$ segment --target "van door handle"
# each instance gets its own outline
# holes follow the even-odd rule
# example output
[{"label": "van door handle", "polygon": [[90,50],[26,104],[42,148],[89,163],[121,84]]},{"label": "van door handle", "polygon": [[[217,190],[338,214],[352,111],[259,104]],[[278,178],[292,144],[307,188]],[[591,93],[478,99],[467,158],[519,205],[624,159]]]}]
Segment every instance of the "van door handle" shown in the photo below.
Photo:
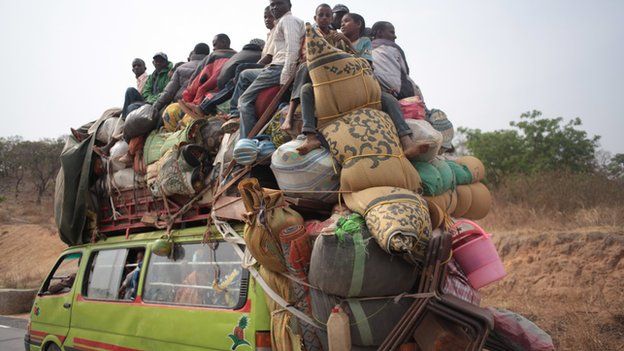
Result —
[{"label": "van door handle", "polygon": [[67,309],[69,309],[71,307],[71,303],[67,303],[67,302],[63,304],[63,307]]}]

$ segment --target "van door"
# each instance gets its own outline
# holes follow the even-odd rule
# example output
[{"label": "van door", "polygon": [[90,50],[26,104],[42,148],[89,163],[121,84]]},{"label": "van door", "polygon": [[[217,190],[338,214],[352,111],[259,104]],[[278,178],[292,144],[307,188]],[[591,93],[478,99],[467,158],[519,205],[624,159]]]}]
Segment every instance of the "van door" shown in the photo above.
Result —
[{"label": "van door", "polygon": [[40,346],[44,341],[53,340],[60,345],[64,342],[69,330],[72,305],[77,284],[75,282],[77,279],[82,253],[80,250],[63,254],[59,259],[51,272],[43,284],[34,302],[30,317],[31,321],[30,340],[31,344]]}]

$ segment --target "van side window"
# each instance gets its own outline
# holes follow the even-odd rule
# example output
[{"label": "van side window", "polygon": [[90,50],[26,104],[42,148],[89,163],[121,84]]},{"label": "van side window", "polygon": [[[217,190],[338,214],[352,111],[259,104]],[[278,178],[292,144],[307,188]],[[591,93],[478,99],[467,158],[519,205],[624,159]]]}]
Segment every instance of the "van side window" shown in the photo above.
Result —
[{"label": "van side window", "polygon": [[62,257],[57,264],[42,287],[40,294],[45,295],[51,295],[67,293],[72,289],[80,263],[82,253],[71,253]]},{"label": "van side window", "polygon": [[91,299],[120,300],[126,299],[131,300],[135,298],[138,287],[139,276],[143,258],[144,248],[136,249],[114,249],[97,251],[93,253],[88,269],[88,276],[85,287],[84,296]]},{"label": "van side window", "polygon": [[246,301],[246,291],[249,272],[241,268],[241,260],[235,252],[231,244],[224,242],[216,242],[207,244],[191,244],[175,245],[173,258],[158,256],[152,254],[148,265],[146,279],[143,294],[143,300],[148,302],[216,307],[220,308],[235,309],[242,307]]}]

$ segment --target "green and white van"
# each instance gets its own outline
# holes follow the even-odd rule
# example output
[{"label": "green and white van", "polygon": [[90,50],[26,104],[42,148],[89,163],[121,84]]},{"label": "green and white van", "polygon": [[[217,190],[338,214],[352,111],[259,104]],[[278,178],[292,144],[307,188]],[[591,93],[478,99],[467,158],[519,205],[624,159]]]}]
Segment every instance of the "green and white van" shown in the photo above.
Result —
[{"label": "green and white van", "polygon": [[64,350],[68,351],[203,350],[270,350],[270,317],[262,290],[241,265],[241,259],[235,252],[233,244],[220,240],[202,243],[207,227],[175,230],[173,250],[168,256],[157,256],[156,244],[163,231],[108,238],[97,243],[71,247],[64,252],[41,287],[33,306],[25,340],[26,350],[49,351]]}]

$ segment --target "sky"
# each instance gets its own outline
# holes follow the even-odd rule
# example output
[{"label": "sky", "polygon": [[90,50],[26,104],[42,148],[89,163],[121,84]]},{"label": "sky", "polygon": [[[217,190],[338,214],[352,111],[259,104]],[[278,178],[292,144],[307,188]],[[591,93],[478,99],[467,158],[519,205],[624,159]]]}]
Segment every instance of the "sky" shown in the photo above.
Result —
[{"label": "sky", "polygon": [[[395,24],[398,37],[397,42],[405,51],[411,70],[411,76],[421,88],[428,107],[444,110],[454,125],[491,131],[506,128],[524,112],[536,109],[542,111],[545,117],[581,118],[588,135],[601,135],[601,148],[612,153],[624,153],[624,1],[533,0],[513,1],[418,0],[402,1],[341,0],[354,12],[362,14],[370,28],[375,21],[386,20]],[[152,72],[151,58],[158,50],[167,53],[171,62],[184,61],[197,42],[210,43],[215,34],[223,32],[230,36],[233,48],[238,50],[252,38],[267,38],[261,15],[269,0],[185,1],[129,0],[87,1],[83,0],[19,1],[0,0],[0,65],[4,70],[0,85],[0,97],[2,104],[0,137],[16,135],[33,140],[67,134],[69,129],[97,119],[106,108],[122,105],[125,88],[137,85],[130,68],[133,57],[144,58]],[[292,0],[294,15],[311,22],[317,2]]]}]

